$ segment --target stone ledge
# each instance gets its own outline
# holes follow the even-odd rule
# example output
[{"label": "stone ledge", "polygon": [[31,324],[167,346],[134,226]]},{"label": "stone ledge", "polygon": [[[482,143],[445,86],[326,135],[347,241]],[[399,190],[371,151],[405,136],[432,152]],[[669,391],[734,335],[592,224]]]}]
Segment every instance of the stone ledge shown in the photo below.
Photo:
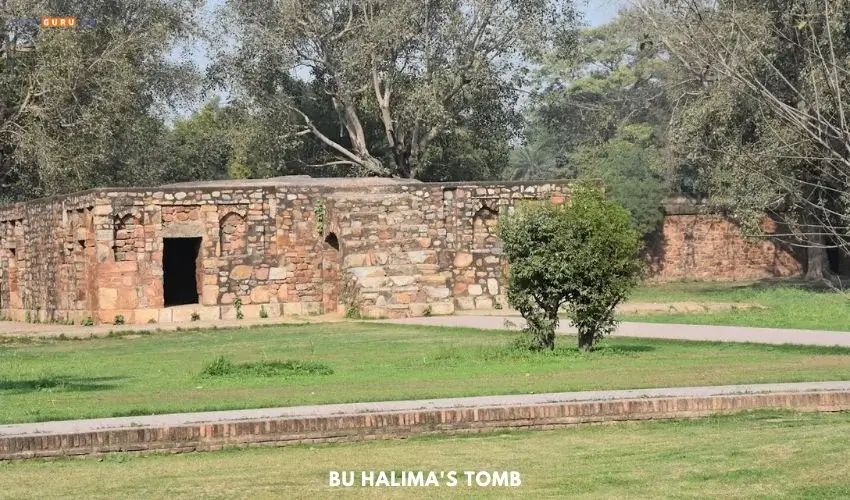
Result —
[{"label": "stone ledge", "polygon": [[410,410],[262,419],[256,420],[100,430],[67,434],[35,434],[0,437],[0,460],[87,455],[114,452],[164,452],[205,451],[243,445],[276,445],[402,438],[422,434],[452,434],[517,429],[546,429],[590,423],[700,417],[763,409],[787,409],[799,411],[837,411],[850,410],[850,390],[707,396],[703,397],[669,397],[489,406],[446,409]]}]

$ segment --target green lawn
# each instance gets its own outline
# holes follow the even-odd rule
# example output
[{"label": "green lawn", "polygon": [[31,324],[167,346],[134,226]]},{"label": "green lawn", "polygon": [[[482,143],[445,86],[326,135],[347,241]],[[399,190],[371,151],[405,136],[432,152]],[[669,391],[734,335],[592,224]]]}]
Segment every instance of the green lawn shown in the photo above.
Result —
[{"label": "green lawn", "polygon": [[629,299],[635,302],[721,302],[753,305],[757,307],[694,313],[633,314],[621,315],[620,319],[631,321],[696,324],[733,325],[741,326],[850,331],[850,292],[838,293],[825,289],[812,289],[800,284],[763,283],[749,284],[692,282],[688,283],[670,283],[658,285],[645,285],[637,289]]},{"label": "green lawn", "polygon": [[[546,498],[783,498],[829,499],[850,497],[850,414],[759,413],[687,421],[626,423],[555,430],[457,437],[412,438],[408,440],[276,448],[233,449],[220,452],[179,455],[110,455],[100,459],[66,459],[0,463],[0,498],[210,498],[408,498],[503,497]],[[460,471],[460,485],[423,488],[329,488],[328,472],[332,470],[356,471],[359,483],[359,471]],[[522,483],[518,488],[468,487],[462,471],[491,471],[519,471]]]},{"label": "green lawn", "polygon": [[[533,353],[508,348],[516,332],[439,328],[351,322],[331,324],[291,325],[246,329],[162,333],[134,338],[111,338],[0,345],[0,423],[142,414],[347,402],[586,390],[850,379],[850,349],[623,339],[606,340],[597,353],[578,354],[573,337],[558,338],[559,348],[553,353]],[[239,368],[236,375],[211,377],[202,375],[204,367],[220,355],[229,356],[234,363],[295,360],[321,364],[313,374],[262,376],[264,369]],[[294,368],[310,371],[314,365],[297,364]]]}]

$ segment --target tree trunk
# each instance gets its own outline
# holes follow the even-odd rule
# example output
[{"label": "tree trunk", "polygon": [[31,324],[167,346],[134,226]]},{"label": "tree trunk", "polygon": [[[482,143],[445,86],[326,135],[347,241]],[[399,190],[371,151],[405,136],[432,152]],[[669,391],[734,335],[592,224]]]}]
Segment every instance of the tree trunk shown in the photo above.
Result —
[{"label": "tree trunk", "polygon": [[826,249],[822,248],[809,247],[807,250],[807,265],[806,272],[804,279],[808,281],[821,281],[825,279],[829,276],[828,265],[829,264]]},{"label": "tree trunk", "polygon": [[804,278],[807,281],[822,281],[831,279],[835,276],[831,271],[828,253],[825,247],[826,239],[823,235],[814,235],[810,238],[810,242],[813,246],[807,248],[807,261],[806,272]]},{"label": "tree trunk", "polygon": [[580,330],[578,334],[578,347],[581,352],[589,352],[593,350],[594,346],[594,336],[592,331],[586,331]]}]

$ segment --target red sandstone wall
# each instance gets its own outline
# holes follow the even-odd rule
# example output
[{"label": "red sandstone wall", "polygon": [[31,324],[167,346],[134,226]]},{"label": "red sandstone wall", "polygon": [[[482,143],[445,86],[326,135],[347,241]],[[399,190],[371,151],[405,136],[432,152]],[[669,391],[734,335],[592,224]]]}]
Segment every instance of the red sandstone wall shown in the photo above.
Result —
[{"label": "red sandstone wall", "polygon": [[794,276],[800,273],[801,266],[792,253],[769,241],[750,243],[744,240],[739,229],[734,223],[714,215],[693,213],[680,215],[666,215],[661,228],[650,248],[649,255],[648,278],[659,281],[687,280],[751,280]]}]

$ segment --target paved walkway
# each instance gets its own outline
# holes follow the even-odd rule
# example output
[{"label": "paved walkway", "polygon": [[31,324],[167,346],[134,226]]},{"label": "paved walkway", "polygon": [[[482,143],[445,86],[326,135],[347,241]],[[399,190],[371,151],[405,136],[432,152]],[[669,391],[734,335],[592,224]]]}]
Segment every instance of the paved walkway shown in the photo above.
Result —
[{"label": "paved walkway", "polygon": [[470,407],[490,407],[585,401],[594,401],[670,397],[705,397],[723,395],[769,393],[789,393],[815,391],[850,391],[850,381],[832,382],[761,384],[721,386],[575,392],[451,398],[441,399],[324,405],[175,414],[60,421],[6,425],[0,426],[0,437],[45,434],[63,434],[110,429],[140,429],[158,427],[170,427],[190,424],[298,417],[348,415],[364,413],[421,410],[433,410]]},{"label": "paved walkway", "polygon": [[[758,343],[836,346],[850,346],[850,332],[846,332],[725,326],[668,324],[625,322],[620,325],[615,335],[625,337]],[[68,337],[85,338],[108,335],[113,332],[125,332],[174,331],[179,329],[230,328],[240,328],[281,324],[334,322],[346,320],[339,314],[330,314],[324,316],[292,317],[245,320],[200,321],[196,322],[136,325],[100,325],[88,327],[76,325],[72,326],[55,324],[35,324],[0,321],[0,337],[57,337],[61,335]],[[379,321],[386,323],[476,328],[485,329],[521,329],[525,324],[523,318],[513,315],[466,315],[423,317]],[[566,335],[575,334],[575,330],[568,326],[568,322],[563,320],[558,332]]]},{"label": "paved walkway", "polygon": [[42,323],[38,324],[17,322],[0,321],[0,337],[18,337],[47,338],[63,336],[77,338],[102,337],[114,332],[141,332],[170,331],[194,329],[230,329],[260,326],[272,326],[281,324],[322,323],[340,321],[344,319],[340,314],[335,313],[321,316],[293,316],[261,319],[225,320],[147,324],[139,325],[131,324],[119,325],[103,324],[91,326],[51,324]]},{"label": "paved walkway", "polygon": [[[614,336],[643,338],[762,343],[769,344],[788,344],[834,346],[850,346],[850,332],[840,332],[808,330],[701,325],[664,324],[625,322],[620,325]],[[391,323],[436,326],[463,327],[485,329],[521,329],[526,324],[521,317],[511,316],[441,316],[386,320]],[[575,329],[568,326],[568,322],[563,320],[557,332],[565,335],[576,334]]]}]

